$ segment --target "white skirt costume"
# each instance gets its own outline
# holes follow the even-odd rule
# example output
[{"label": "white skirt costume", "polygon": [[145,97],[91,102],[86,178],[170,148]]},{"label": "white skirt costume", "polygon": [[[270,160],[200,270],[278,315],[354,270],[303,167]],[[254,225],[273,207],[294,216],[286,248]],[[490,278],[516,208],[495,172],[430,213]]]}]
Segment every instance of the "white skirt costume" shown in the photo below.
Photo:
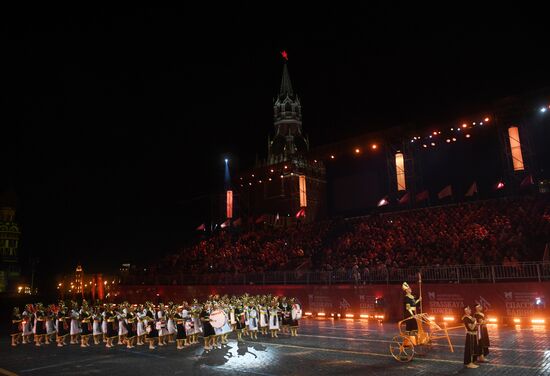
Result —
[{"label": "white skirt costume", "polygon": [[24,324],[23,327],[23,335],[29,335],[33,333],[33,329],[31,323],[30,317],[28,313],[24,312],[23,315]]},{"label": "white skirt costume", "polygon": [[268,317],[268,313],[266,309],[264,308],[260,308],[259,326],[263,328],[264,327],[268,327],[269,325],[268,321],[269,321]]},{"label": "white skirt costume", "polygon": [[169,335],[177,333],[177,329],[174,320],[171,318],[169,318],[167,322],[167,330]]},{"label": "white skirt costume", "polygon": [[78,319],[79,317],[79,313],[73,310],[71,313],[70,333],[70,335],[76,335],[81,333],[81,330]]},{"label": "white skirt costume", "polygon": [[49,319],[47,320],[46,321],[46,332],[48,335],[56,333],[56,329],[53,320]]},{"label": "white skirt costume", "polygon": [[93,318],[93,335],[101,335],[103,331],[102,330],[102,323],[99,316],[95,315]]}]

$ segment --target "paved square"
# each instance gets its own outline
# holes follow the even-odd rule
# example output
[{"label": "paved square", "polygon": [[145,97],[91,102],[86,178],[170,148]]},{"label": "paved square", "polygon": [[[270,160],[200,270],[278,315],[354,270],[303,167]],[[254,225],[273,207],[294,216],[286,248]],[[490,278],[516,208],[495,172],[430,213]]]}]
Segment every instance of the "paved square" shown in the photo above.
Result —
[{"label": "paved square", "polygon": [[298,337],[291,338],[287,334],[275,339],[259,336],[258,340],[247,340],[238,344],[233,338],[226,347],[208,352],[197,346],[178,351],[174,345],[149,351],[145,346],[127,349],[121,345],[109,350],[102,345],[82,349],[76,345],[58,348],[53,345],[38,347],[27,345],[12,348],[5,336],[0,347],[0,374],[16,375],[89,375],[106,374],[110,376],[122,375],[347,375],[462,375],[550,375],[550,336],[545,326],[513,327],[490,326],[489,331],[492,345],[489,363],[481,364],[478,369],[465,369],[462,363],[464,339],[463,329],[455,330],[451,336],[456,351],[451,354],[444,343],[435,344],[422,356],[416,356],[411,363],[399,363],[390,356],[389,347],[392,337],[397,334],[396,325],[391,323],[382,324],[356,320],[331,320],[303,319]]}]

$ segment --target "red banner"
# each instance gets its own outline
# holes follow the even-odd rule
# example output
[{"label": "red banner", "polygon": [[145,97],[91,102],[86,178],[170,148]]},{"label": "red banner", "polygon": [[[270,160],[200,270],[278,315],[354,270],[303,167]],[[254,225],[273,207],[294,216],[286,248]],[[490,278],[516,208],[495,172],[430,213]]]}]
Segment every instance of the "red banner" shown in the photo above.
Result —
[{"label": "red banner", "polygon": [[[403,309],[403,293],[400,285],[367,285],[363,286],[341,285],[226,285],[222,286],[117,286],[112,295],[116,301],[128,300],[131,304],[149,300],[155,302],[175,302],[190,301],[194,298],[205,300],[210,294],[229,295],[240,295],[247,292],[252,295],[261,294],[283,295],[297,298],[302,305],[304,312],[318,313],[322,312],[328,315],[335,313],[360,315],[365,314],[372,315],[382,313],[390,320],[402,319]],[[550,313],[546,305],[546,297],[550,295],[550,282],[530,283],[464,284],[423,284],[423,311],[437,317],[452,316],[457,320],[462,316],[464,307],[468,305],[473,306],[478,303],[484,306],[485,311],[489,316],[515,318],[542,318],[549,317]],[[411,284],[414,296],[418,296],[418,285]]]}]

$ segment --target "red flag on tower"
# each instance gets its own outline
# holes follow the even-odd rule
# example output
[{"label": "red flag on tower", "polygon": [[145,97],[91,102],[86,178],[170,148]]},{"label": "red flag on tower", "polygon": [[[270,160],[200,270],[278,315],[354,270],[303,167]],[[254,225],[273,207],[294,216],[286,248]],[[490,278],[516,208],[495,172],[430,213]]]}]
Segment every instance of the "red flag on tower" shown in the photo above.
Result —
[{"label": "red flag on tower", "polygon": [[298,218],[305,217],[306,216],[305,209],[306,208],[301,208],[296,214],[296,218]]},{"label": "red flag on tower", "polygon": [[533,176],[530,174],[528,174],[522,181],[520,184],[520,187],[523,188],[536,184],[534,182]]},{"label": "red flag on tower", "polygon": [[478,193],[477,186],[476,182],[474,181],[470,188],[468,190],[465,195],[466,197],[470,197],[477,193]]},{"label": "red flag on tower", "polygon": [[416,195],[416,202],[421,202],[429,199],[429,194],[428,190],[424,190]]},{"label": "red flag on tower", "polygon": [[444,188],[438,193],[438,198],[441,199],[445,198],[446,197],[452,196],[452,189],[451,185],[449,185]]},{"label": "red flag on tower", "polygon": [[407,192],[399,199],[399,204],[404,204],[409,203],[410,199],[410,194],[411,193]]},{"label": "red flag on tower", "polygon": [[202,224],[195,229],[198,231],[205,231],[206,229],[204,222],[203,224]]}]

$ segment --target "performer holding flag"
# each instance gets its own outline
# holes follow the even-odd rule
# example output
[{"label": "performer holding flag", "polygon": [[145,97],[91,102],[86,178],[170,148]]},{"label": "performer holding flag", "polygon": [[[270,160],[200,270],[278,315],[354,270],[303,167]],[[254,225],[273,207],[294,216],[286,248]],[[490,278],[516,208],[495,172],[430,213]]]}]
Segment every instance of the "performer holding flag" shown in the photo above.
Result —
[{"label": "performer holding flag", "polygon": [[[404,318],[413,317],[417,312],[417,307],[421,301],[421,297],[417,299],[412,295],[412,291],[410,287],[407,282],[402,283],[402,288],[405,293],[404,306]],[[406,331],[410,332],[411,331],[417,331],[418,327],[417,323],[415,319],[412,319],[405,321],[406,325]]]}]

